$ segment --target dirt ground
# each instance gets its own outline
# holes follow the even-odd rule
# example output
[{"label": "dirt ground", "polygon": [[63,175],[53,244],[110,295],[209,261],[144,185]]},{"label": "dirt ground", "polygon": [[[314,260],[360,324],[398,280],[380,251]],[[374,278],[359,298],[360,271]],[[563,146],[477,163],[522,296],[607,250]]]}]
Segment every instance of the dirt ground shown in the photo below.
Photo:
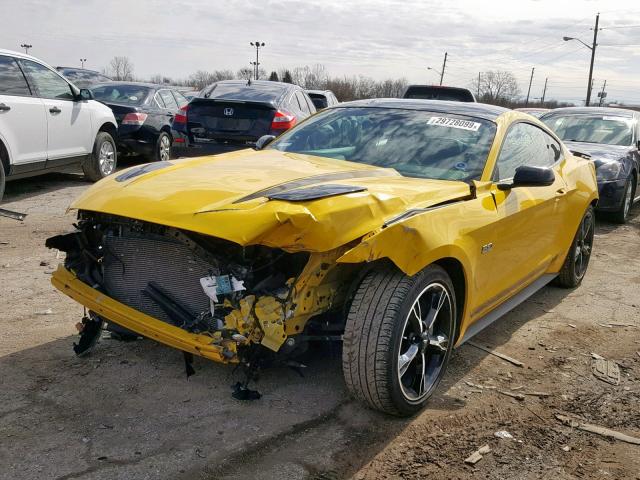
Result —
[{"label": "dirt ground", "polygon": [[[68,203],[89,185],[73,174],[54,174],[9,183],[2,207],[29,214],[23,223],[0,216],[0,479],[303,479],[469,478],[496,479],[640,479],[640,446],[609,439],[564,425],[554,417],[558,413],[640,438],[640,206],[634,209],[628,226],[599,222],[590,269],[582,285],[575,291],[546,287],[473,340],[521,361],[525,367],[516,366],[467,344],[457,350],[445,379],[425,411],[411,419],[390,418],[369,410],[349,399],[343,385],[339,352],[334,347],[319,351],[307,360],[303,378],[291,369],[266,370],[257,386],[264,397],[248,404],[232,399],[230,386],[239,378],[231,368],[196,359],[197,374],[186,380],[181,353],[147,340],[124,344],[104,337],[90,358],[76,359],[71,348],[82,309],[50,286],[50,275],[60,259],[43,245],[46,237],[70,230],[75,214],[65,213]],[[620,385],[611,385],[593,377],[591,352],[617,362],[621,372]],[[466,465],[463,460],[485,444],[492,449],[476,465]],[[496,438],[495,431],[509,431],[513,439]],[[502,391],[524,395],[524,401],[505,395]],[[539,391],[548,396],[527,395]]]}]

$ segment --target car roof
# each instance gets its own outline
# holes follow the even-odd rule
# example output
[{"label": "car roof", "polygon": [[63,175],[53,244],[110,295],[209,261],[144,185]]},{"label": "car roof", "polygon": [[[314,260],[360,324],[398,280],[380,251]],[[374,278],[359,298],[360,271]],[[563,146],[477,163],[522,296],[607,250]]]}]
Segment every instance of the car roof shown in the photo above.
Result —
[{"label": "car roof", "polygon": [[99,86],[108,85],[124,85],[141,86],[153,89],[175,89],[175,87],[145,82],[125,81],[107,81],[105,82],[101,82],[94,84],[91,88]]},{"label": "car roof", "polygon": [[56,66],[55,68],[59,71],[64,70],[70,70],[84,72],[95,73],[107,77],[107,75],[95,70],[88,69],[77,67]]},{"label": "car roof", "polygon": [[[279,104],[288,93],[295,89],[302,91],[302,88],[296,85],[282,82],[268,81],[262,81],[258,80],[249,82],[244,80],[223,80],[210,85],[201,91],[204,98],[224,100],[249,100],[254,101],[253,96],[262,97],[262,101],[275,105]],[[226,91],[222,88],[222,93],[216,93],[217,86],[223,86],[232,87]],[[249,97],[246,96],[249,92]],[[236,87],[234,91],[233,87]]]},{"label": "car roof", "polygon": [[318,90],[306,89],[305,91],[309,94],[319,94],[326,95],[327,93],[331,93],[331,90]]},{"label": "car roof", "polygon": [[37,58],[27,54],[15,51],[4,49],[0,49],[0,55],[5,55],[18,57],[26,59],[33,60],[40,63],[43,63],[43,61]]},{"label": "car roof", "polygon": [[558,113],[581,114],[602,114],[624,116],[630,117],[638,115],[636,111],[621,108],[605,107],[565,107],[554,109],[544,115],[550,115]]},{"label": "car roof", "polygon": [[475,117],[492,121],[495,121],[497,117],[511,110],[498,106],[473,102],[466,102],[434,100],[388,98],[390,99],[379,99],[359,100],[340,104],[329,108],[361,107],[376,108],[389,108],[450,113]]}]

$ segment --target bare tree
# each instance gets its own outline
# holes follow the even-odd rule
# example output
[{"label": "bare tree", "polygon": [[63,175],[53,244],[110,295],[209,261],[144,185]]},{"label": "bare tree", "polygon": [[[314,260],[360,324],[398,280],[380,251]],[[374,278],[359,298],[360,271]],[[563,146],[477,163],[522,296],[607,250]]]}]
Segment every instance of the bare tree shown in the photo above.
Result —
[{"label": "bare tree", "polygon": [[211,72],[200,70],[189,76],[187,83],[196,89],[200,90],[216,82],[236,78],[231,70],[218,70]]},{"label": "bare tree", "polygon": [[478,86],[478,79],[474,79],[472,83],[474,91],[479,92],[479,100],[486,103],[499,104],[507,104],[515,100],[520,92],[515,76],[510,71],[491,71],[483,72],[480,77],[480,82]]},{"label": "bare tree", "polygon": [[134,79],[133,75],[134,67],[128,57],[124,56],[114,56],[110,62],[107,68],[103,70],[105,73],[115,80],[122,81],[131,81]]}]

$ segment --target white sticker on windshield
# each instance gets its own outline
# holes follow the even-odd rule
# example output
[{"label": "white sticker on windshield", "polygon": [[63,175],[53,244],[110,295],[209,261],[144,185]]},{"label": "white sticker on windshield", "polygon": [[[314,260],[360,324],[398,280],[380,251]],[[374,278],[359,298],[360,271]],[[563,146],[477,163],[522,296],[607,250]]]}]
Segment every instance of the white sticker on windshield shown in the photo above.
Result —
[{"label": "white sticker on windshield", "polygon": [[629,121],[627,118],[616,116],[603,116],[603,120],[608,121],[615,121],[627,123]]},{"label": "white sticker on windshield", "polygon": [[431,117],[426,124],[431,125],[435,125],[472,131],[477,131],[481,125],[481,123],[453,118],[445,117]]}]

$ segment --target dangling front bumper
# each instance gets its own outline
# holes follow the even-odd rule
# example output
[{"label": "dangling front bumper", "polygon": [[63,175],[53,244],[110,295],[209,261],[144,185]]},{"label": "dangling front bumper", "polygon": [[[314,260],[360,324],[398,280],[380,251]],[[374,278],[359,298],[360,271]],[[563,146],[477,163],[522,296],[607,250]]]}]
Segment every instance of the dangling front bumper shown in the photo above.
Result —
[{"label": "dangling front bumper", "polygon": [[145,314],[113,299],[92,288],[80,280],[70,271],[60,264],[58,268],[52,275],[52,285],[63,293],[105,319],[146,337],[180,350],[222,363],[238,363],[238,357],[234,354],[230,359],[225,354],[225,347],[214,343],[215,339],[208,335],[191,333]]}]

